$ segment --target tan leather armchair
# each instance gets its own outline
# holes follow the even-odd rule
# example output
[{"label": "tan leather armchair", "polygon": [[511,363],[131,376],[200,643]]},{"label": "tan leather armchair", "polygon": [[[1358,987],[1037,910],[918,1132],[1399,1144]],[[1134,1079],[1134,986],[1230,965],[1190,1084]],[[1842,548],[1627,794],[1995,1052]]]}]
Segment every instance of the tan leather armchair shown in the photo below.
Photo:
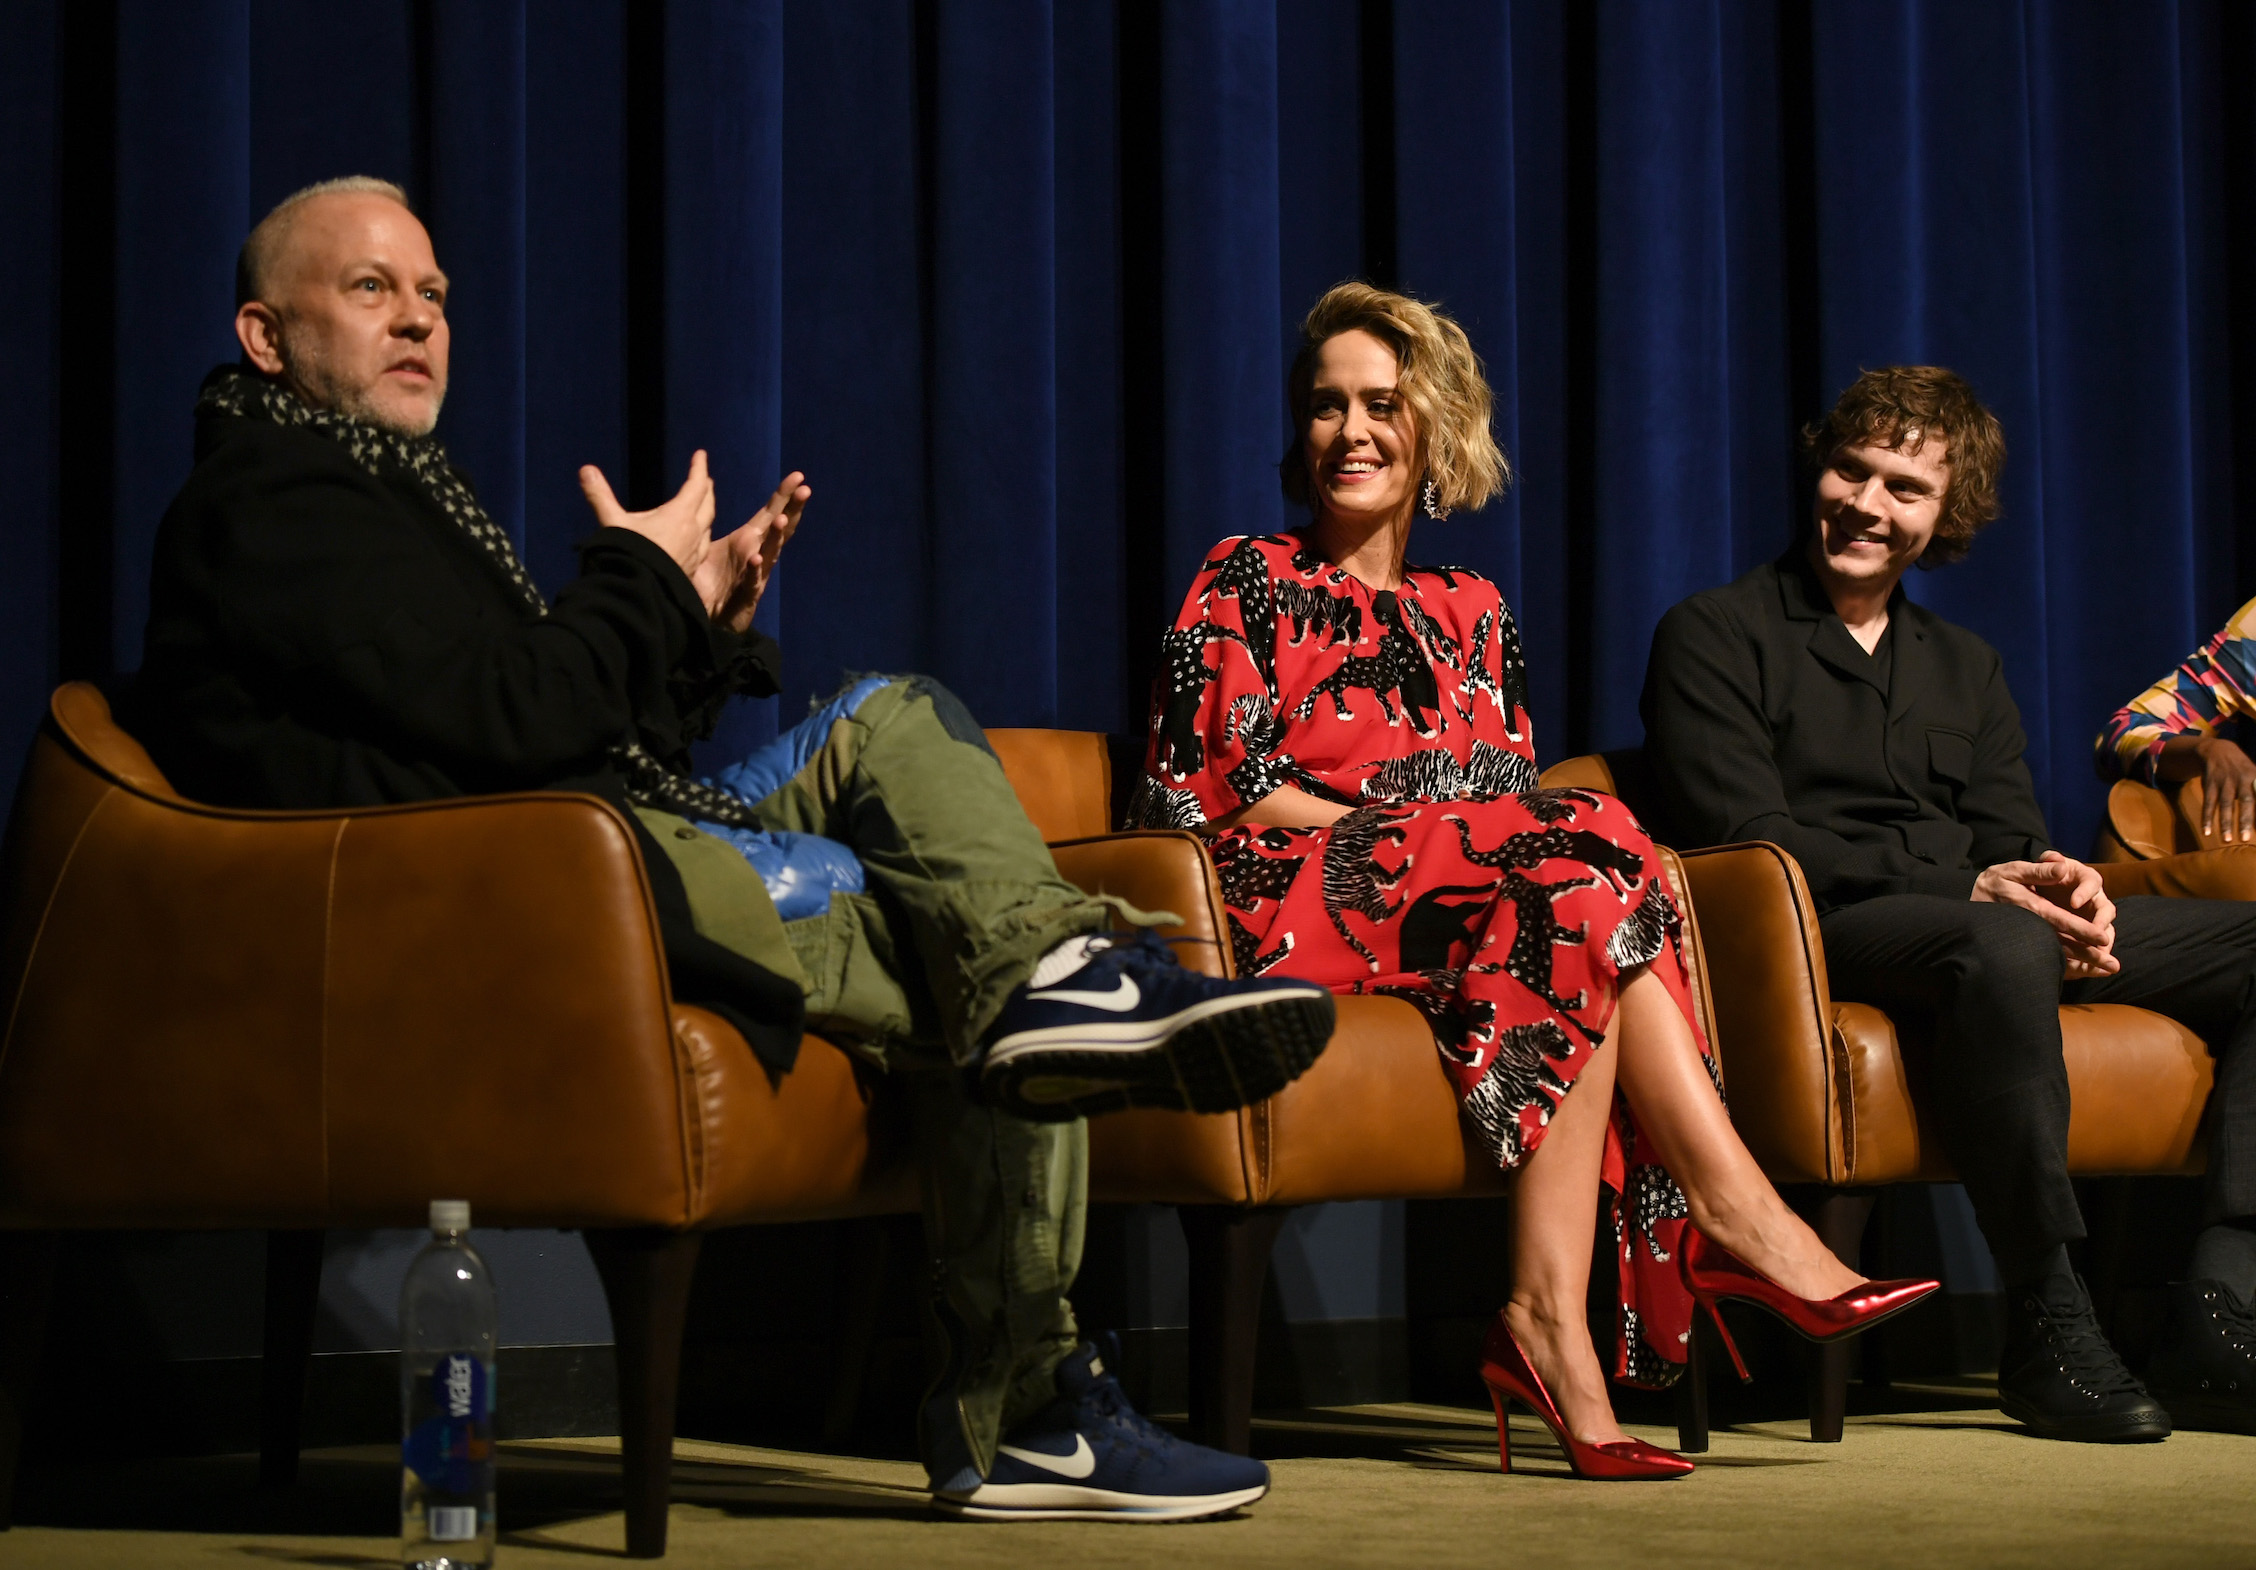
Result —
[{"label": "tan leather armchair", "polygon": [[[1701,913],[1721,1061],[1734,1125],[1775,1183],[1810,1186],[1824,1195],[1810,1218],[1830,1246],[1852,1266],[1878,1188],[1894,1183],[1954,1180],[1955,1175],[1913,1093],[1905,1043],[1880,1009],[1832,999],[1814,907],[1799,867],[1779,846],[1758,843],[1682,853],[1686,879]],[[2120,1005],[2062,1006],[2061,1019],[2072,1100],[2068,1158],[2076,1176],[2187,1174],[2202,1170],[2200,1123],[2214,1074],[2210,1052],[2192,1032],[2159,1014]],[[2110,894],[2222,894],[2256,872],[2256,846],[2102,866]],[[1649,794],[1639,753],[1574,758],[1544,773],[1544,782],[1610,791],[1637,808]],[[1820,1348],[1812,1418],[1815,1437],[1838,1439],[1849,1365],[1849,1347]]]},{"label": "tan leather armchair", "polygon": [[[913,1210],[916,1191],[896,1122],[843,1053],[810,1039],[791,1073],[772,1079],[722,1019],[674,1001],[638,850],[625,821],[598,799],[545,792],[333,812],[259,812],[211,808],[180,798],[89,685],[58,690],[21,782],[0,862],[0,1523],[3,1527],[60,1229],[269,1229],[261,1468],[274,1481],[293,1475],[324,1227],[419,1226],[432,1196],[468,1197],[481,1225],[581,1227],[604,1280],[616,1331],[630,1555],[662,1555],[683,1313],[703,1232],[742,1224]],[[996,743],[1067,876],[1194,916],[1190,953],[1218,936],[1204,854],[1192,835],[1108,836],[1104,738],[1057,732],[997,732]],[[1100,1138],[1099,1192],[1127,1201],[1206,1196],[1236,1174],[1168,1164],[1210,1147],[1150,1135],[1147,1121]]]}]

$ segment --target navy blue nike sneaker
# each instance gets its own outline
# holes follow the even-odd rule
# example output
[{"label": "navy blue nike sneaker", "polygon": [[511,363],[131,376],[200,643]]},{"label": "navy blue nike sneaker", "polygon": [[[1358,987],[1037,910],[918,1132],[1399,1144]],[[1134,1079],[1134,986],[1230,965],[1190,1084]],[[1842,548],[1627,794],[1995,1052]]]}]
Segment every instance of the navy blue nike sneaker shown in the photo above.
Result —
[{"label": "navy blue nike sneaker", "polygon": [[1044,957],[1030,981],[1013,994],[989,1034],[980,1085],[989,1102],[1028,1120],[1061,1122],[1138,1105],[1207,1112],[1232,1110],[1270,1097],[1305,1071],[1328,1044],[1335,1016],[1332,995],[1315,983],[1285,978],[1215,979],[1184,969],[1164,941],[1140,931],[1098,934],[1073,940]]},{"label": "navy blue nike sneaker", "polygon": [[1271,1476],[1263,1463],[1178,1440],[1136,1412],[1092,1345],[1085,1342],[1056,1369],[1057,1399],[1005,1436],[986,1479],[967,1474],[934,1490],[935,1508],[970,1520],[1075,1519],[1163,1522],[1197,1519],[1253,1504],[1268,1491]]}]

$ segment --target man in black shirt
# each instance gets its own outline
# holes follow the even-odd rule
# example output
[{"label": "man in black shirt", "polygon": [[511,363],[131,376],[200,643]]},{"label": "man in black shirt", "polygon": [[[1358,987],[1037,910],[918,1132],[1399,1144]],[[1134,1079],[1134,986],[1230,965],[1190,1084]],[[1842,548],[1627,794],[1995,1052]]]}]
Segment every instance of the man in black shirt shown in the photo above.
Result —
[{"label": "man in black shirt", "polygon": [[[2095,870],[2051,847],[2023,757],[2024,734],[1995,649],[1907,599],[1902,574],[1960,559],[1996,512],[2003,432],[1960,377],[1936,367],[1895,367],[1864,373],[1805,439],[1818,468],[1812,526],[1779,560],[1673,607],[1655,631],[1642,705],[1665,833],[1690,846],[1768,839],[1797,857],[1817,904],[1833,996],[1933,1019],[1938,1121],[2010,1293],[2000,1395],[2007,1412],[2044,1436],[2086,1440],[2161,1439],[2172,1425],[2256,1428],[2256,1085],[2256,904],[2150,898],[2111,903]],[[2151,1374],[2168,1410],[2131,1376],[2105,1341],[2065,1246],[2085,1233],[2065,1167],[2069,1097],[2056,1007],[2063,1003],[2131,1002],[2173,1016],[2205,1038],[2220,1057],[2211,1105],[2206,1225]]]},{"label": "man in black shirt", "polygon": [[617,805],[641,844],[677,993],[726,1013],[775,1073],[789,1072],[804,1023],[903,1080],[924,1168],[932,1310],[948,1352],[919,1432],[937,1505],[973,1517],[1191,1518],[1248,1504],[1267,1490],[1262,1464],[1180,1443],[1133,1413],[1076,1325],[1065,1295],[1078,1264],[1086,1190],[1085,1115],[1136,1103],[1217,1110],[1272,1094],[1323,1050],[1333,1011],[1322,988],[1275,979],[1219,982],[1185,972],[1156,938],[1109,931],[1122,907],[1063,880],[970,715],[923,677],[863,677],[765,749],[706,780],[691,777],[688,752],[732,693],[774,693],[778,654],[749,624],[762,591],[810,493],[794,473],[746,526],[713,540],[714,492],[700,453],[680,494],[648,512],[627,512],[592,467],[580,479],[602,526],[580,543],[581,576],[549,600],[432,436],[448,383],[447,281],[398,187],[358,177],[298,192],[258,225],[241,254],[236,327],[244,359],[208,376],[197,408],[197,464],[159,528],[144,665],[123,707],[126,721],[181,790],[202,800],[249,807],[335,807],[531,789],[587,790]]}]

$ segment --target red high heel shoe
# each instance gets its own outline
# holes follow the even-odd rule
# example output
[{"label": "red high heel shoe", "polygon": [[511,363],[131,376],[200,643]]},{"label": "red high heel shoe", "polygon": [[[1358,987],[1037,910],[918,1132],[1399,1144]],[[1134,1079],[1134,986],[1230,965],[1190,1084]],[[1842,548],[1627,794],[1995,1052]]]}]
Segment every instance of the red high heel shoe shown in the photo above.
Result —
[{"label": "red high heel shoe", "polygon": [[1700,1308],[1705,1309],[1744,1383],[1752,1378],[1717,1308],[1721,1299],[1738,1299],[1766,1309],[1808,1340],[1825,1344],[1853,1336],[1899,1314],[1938,1289],[1939,1281],[1919,1279],[1868,1281],[1828,1300],[1803,1299],[1787,1291],[1687,1224],[1679,1250],[1680,1277]]},{"label": "red high heel shoe", "polygon": [[1693,1471],[1693,1464],[1675,1453],[1633,1439],[1593,1445],[1582,1442],[1571,1433],[1548,1392],[1499,1312],[1485,1339],[1480,1373],[1490,1392],[1496,1415],[1501,1470],[1509,1474],[1511,1465],[1506,1399],[1512,1397],[1528,1407],[1549,1429],[1560,1444],[1576,1477],[1588,1480],[1635,1480],[1677,1477]]}]

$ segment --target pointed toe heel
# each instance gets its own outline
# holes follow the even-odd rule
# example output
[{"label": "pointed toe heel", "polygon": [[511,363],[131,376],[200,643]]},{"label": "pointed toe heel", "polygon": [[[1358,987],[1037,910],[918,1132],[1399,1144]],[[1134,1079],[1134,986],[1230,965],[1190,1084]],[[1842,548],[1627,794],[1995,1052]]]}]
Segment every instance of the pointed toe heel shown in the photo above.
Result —
[{"label": "pointed toe heel", "polygon": [[1481,1376],[1490,1393],[1497,1421],[1500,1468],[1506,1475],[1512,1471],[1507,1417],[1509,1400],[1518,1400],[1546,1425],[1560,1445],[1575,1476],[1587,1480],[1647,1480],[1679,1477],[1694,1470],[1693,1464],[1678,1454],[1632,1439],[1602,1444],[1588,1444],[1574,1437],[1541,1380],[1500,1313],[1490,1326],[1482,1351]]},{"label": "pointed toe heel", "polygon": [[1680,1277],[1699,1309],[1706,1311],[1742,1382],[1751,1382],[1750,1372],[1720,1313],[1721,1302],[1732,1299],[1752,1303],[1779,1318],[1804,1338],[1822,1344],[1850,1338],[1904,1312],[1939,1289],[1940,1282],[1930,1279],[1869,1280],[1830,1299],[1805,1299],[1788,1292],[1691,1226],[1686,1226],[1678,1254]]}]

